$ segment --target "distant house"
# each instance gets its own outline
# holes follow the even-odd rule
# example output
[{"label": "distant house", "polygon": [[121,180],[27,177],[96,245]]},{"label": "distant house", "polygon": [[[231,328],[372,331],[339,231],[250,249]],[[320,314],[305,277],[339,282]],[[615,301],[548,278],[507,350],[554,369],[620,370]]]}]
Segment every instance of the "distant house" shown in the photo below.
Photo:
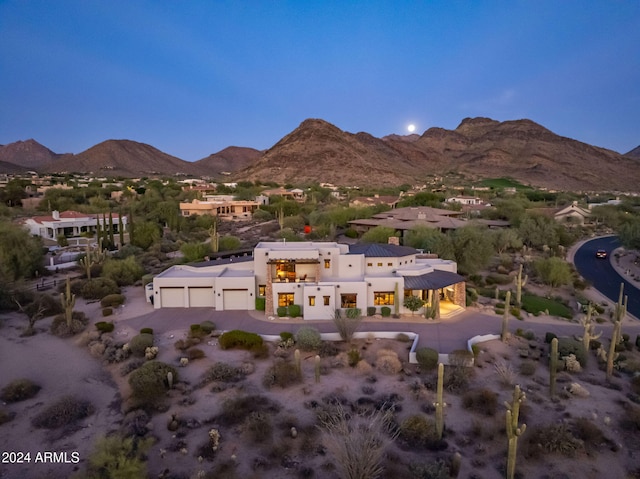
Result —
[{"label": "distant house", "polygon": [[[36,216],[26,219],[23,223],[29,230],[32,235],[39,236],[46,240],[56,241],[59,236],[64,236],[68,238],[79,238],[86,234],[95,234],[98,223],[102,230],[109,227],[109,216],[104,217],[100,214],[95,215],[91,215],[74,211],[65,211],[63,212],[53,211],[51,215],[41,216]],[[115,235],[119,235],[119,227],[120,219],[117,213],[112,213],[113,227],[113,231]],[[122,218],[123,231],[127,231],[127,217],[123,215]]]},{"label": "distant house", "polygon": [[374,215],[369,219],[361,219],[349,221],[350,225],[359,232],[365,232],[378,226],[383,226],[392,228],[405,234],[406,232],[419,226],[427,227],[437,229],[441,231],[446,231],[459,228],[468,224],[465,220],[458,219],[465,214],[463,212],[427,207],[406,207],[402,208],[397,208]]},{"label": "distant house", "polygon": [[349,207],[357,207],[376,206],[383,205],[387,206],[391,208],[395,208],[400,200],[400,198],[396,196],[381,196],[377,194],[372,197],[357,197],[352,199],[349,203]]},{"label": "distant house", "polygon": [[359,244],[350,246],[333,242],[261,242],[254,248],[253,257],[243,257],[220,261],[211,261],[192,266],[186,265],[173,266],[154,278],[152,298],[155,308],[180,307],[206,307],[218,310],[255,310],[257,298],[263,298],[266,316],[271,316],[291,305],[299,305],[304,320],[327,320],[332,318],[337,310],[356,308],[367,314],[372,309],[379,313],[384,306],[392,312],[409,313],[403,305],[406,296],[417,296],[427,302],[439,298],[440,309],[436,314],[445,315],[465,309],[465,279],[456,273],[457,265],[453,261],[421,257],[418,251],[412,248],[386,244]]},{"label": "distant house", "polygon": [[269,197],[275,196],[279,196],[284,198],[288,200],[299,202],[306,202],[306,196],[303,190],[295,188],[293,189],[287,189],[280,187],[281,188],[269,189],[265,190],[260,193],[263,195]]},{"label": "distant house", "polygon": [[222,198],[215,198],[210,201],[203,201],[195,199],[191,202],[180,203],[181,216],[200,215],[207,215],[216,216],[221,219],[230,220],[248,220],[252,218],[253,212],[258,209],[260,204],[256,201],[240,200],[236,200],[220,197]]},{"label": "distant house", "polygon": [[591,215],[590,211],[578,205],[575,200],[572,204],[559,208],[532,208],[530,211],[552,218],[559,222],[575,224],[583,224],[588,221]]},{"label": "distant house", "polygon": [[458,203],[464,205],[482,205],[485,203],[481,198],[472,196],[455,196],[446,199],[446,202],[451,203]]}]

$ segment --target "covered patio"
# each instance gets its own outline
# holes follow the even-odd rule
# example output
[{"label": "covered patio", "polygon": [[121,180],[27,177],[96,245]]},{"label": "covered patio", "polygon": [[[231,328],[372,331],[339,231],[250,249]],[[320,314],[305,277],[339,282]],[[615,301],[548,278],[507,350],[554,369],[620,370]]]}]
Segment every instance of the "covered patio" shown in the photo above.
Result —
[{"label": "covered patio", "polygon": [[463,311],[466,306],[465,278],[458,274],[446,271],[436,270],[432,272],[420,275],[404,275],[404,280],[405,296],[414,295],[419,297],[426,302],[422,312],[426,312],[428,308],[435,308],[435,318],[448,317]]}]

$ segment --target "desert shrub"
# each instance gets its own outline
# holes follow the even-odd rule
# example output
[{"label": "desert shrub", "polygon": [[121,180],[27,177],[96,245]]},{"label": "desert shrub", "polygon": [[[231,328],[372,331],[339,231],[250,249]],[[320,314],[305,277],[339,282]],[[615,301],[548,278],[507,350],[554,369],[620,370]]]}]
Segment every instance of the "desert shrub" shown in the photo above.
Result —
[{"label": "desert shrub", "polygon": [[184,339],[180,339],[174,343],[174,347],[180,351],[184,351],[191,347],[200,343],[200,340],[196,338],[188,338]]},{"label": "desert shrub", "polygon": [[8,403],[17,402],[29,399],[35,396],[40,391],[41,387],[29,379],[16,379],[3,388],[0,394],[0,399],[3,401]]},{"label": "desert shrub", "polygon": [[108,278],[95,278],[84,282],[80,291],[80,295],[85,299],[92,300],[99,300],[111,294],[120,294],[120,289],[116,282]]},{"label": "desert shrub", "polygon": [[558,349],[559,357],[561,358],[569,356],[571,354],[575,355],[576,359],[584,369],[586,365],[587,358],[581,341],[576,340],[572,338],[558,338]]},{"label": "desert shrub", "polygon": [[501,385],[508,387],[513,386],[516,378],[516,374],[511,364],[503,360],[497,360],[494,365],[494,368],[499,378]]},{"label": "desert shrub", "polygon": [[113,315],[113,308],[109,307],[105,307],[107,308],[102,308],[102,315],[103,317],[107,317]]},{"label": "desert shrub", "polygon": [[146,328],[141,328],[140,333],[141,334],[148,334],[153,335],[154,333],[153,329],[152,328],[144,327]]},{"label": "desert shrub", "polygon": [[428,447],[433,443],[439,440],[438,438],[434,421],[422,414],[410,416],[403,421],[402,422],[399,427],[399,439],[411,446],[421,448]]},{"label": "desert shrub", "polygon": [[372,306],[368,306],[367,309],[367,316],[374,316],[376,313],[376,307]]},{"label": "desert shrub", "polygon": [[217,362],[206,371],[201,379],[200,383],[204,385],[210,382],[216,381],[223,382],[236,382],[243,379],[244,375],[242,369],[223,362]]},{"label": "desert shrub", "polygon": [[598,340],[593,339],[589,341],[589,349],[595,351],[597,351],[602,345],[602,343]]},{"label": "desert shrub", "polygon": [[503,285],[507,284],[513,281],[511,277],[507,274],[491,273],[487,275],[485,280],[487,285],[492,285],[496,284]]},{"label": "desert shrub", "polygon": [[169,387],[167,373],[171,372],[173,377],[174,384],[178,381],[178,374],[176,369],[169,365],[158,361],[153,360],[147,362],[130,374],[128,382],[132,390],[132,396],[136,399],[145,402],[153,403],[161,397]]},{"label": "desert shrub", "polygon": [[254,443],[259,444],[270,440],[273,432],[273,425],[270,416],[264,412],[260,411],[252,411],[244,422],[244,428]]},{"label": "desert shrub", "polygon": [[392,354],[387,354],[379,356],[376,360],[375,365],[378,370],[383,373],[391,375],[394,374],[398,374],[402,369],[402,364],[396,353]]},{"label": "desert shrub", "polygon": [[444,377],[444,388],[449,392],[454,393],[458,393],[466,391],[468,387],[470,379],[473,373],[473,369],[465,366],[452,366],[451,363],[449,367],[445,368]]},{"label": "desert shrub", "polygon": [[256,297],[255,300],[255,309],[258,311],[265,311],[266,309],[266,298],[262,297]]},{"label": "desert shrub", "polygon": [[520,365],[519,371],[521,375],[526,376],[531,376],[535,374],[537,367],[537,363],[534,361],[523,361]]},{"label": "desert shrub", "polygon": [[105,278],[109,278],[120,286],[132,285],[144,276],[144,269],[138,262],[135,256],[128,256],[127,258],[122,260],[112,259],[107,259],[103,265],[102,276]]},{"label": "desert shrub", "polygon": [[122,305],[125,301],[125,296],[121,294],[109,294],[101,299],[100,303],[102,307],[116,307]]},{"label": "desert shrub", "polygon": [[269,347],[267,343],[262,343],[251,348],[251,352],[254,359],[265,359],[269,357],[270,352]]},{"label": "desert shrub", "polygon": [[340,351],[339,349],[333,341],[322,341],[318,353],[322,357],[332,357],[338,355]]},{"label": "desert shrub", "polygon": [[200,323],[200,329],[206,333],[206,334],[210,334],[212,332],[216,329],[216,324],[211,321],[207,320]]},{"label": "desert shrub", "polygon": [[283,306],[279,306],[278,308],[277,306],[276,312],[279,318],[280,317],[285,317],[287,314],[287,307]]},{"label": "desert shrub", "polygon": [[139,334],[130,339],[129,346],[130,349],[134,355],[140,357],[144,357],[146,349],[153,346],[154,340],[153,335],[144,333],[146,334]]},{"label": "desert shrub", "polygon": [[3,408],[0,408],[0,425],[4,424],[10,421],[15,417],[15,413],[13,413]]},{"label": "desert shrub", "polygon": [[100,321],[96,323],[95,322],[95,326],[98,331],[102,333],[108,333],[113,332],[113,331],[115,327],[113,322]]},{"label": "desert shrub", "polygon": [[132,360],[126,363],[121,367],[119,371],[122,376],[126,376],[143,365],[145,362],[145,360],[141,358],[133,358]]},{"label": "desert shrub", "polygon": [[64,396],[46,408],[34,417],[32,421],[33,426],[37,428],[54,429],[65,426],[71,425],[93,414],[94,408],[92,404],[88,401],[71,396]]},{"label": "desert shrub", "polygon": [[288,306],[288,313],[290,317],[295,318],[300,317],[301,313],[301,309],[300,305],[294,304]]},{"label": "desert shrub", "polygon": [[265,396],[257,395],[246,395],[248,396],[235,397],[227,399],[222,403],[221,412],[214,420],[224,426],[233,426],[242,422],[253,412],[261,412],[275,414],[279,413],[281,409],[281,405]]},{"label": "desert shrub", "polygon": [[63,314],[55,317],[52,322],[50,329],[51,334],[60,337],[67,337],[75,335],[83,331],[86,327],[88,323],[88,319],[84,312],[77,311],[73,311],[72,316],[71,326],[68,325],[65,317]]},{"label": "desert shrub", "polygon": [[391,315],[391,308],[390,308],[387,306],[382,306],[380,309],[381,316],[384,317],[390,317]]},{"label": "desert shrub", "polygon": [[551,332],[546,332],[545,335],[545,343],[550,344],[553,339],[558,337],[557,336],[555,333]]},{"label": "desert shrub", "polygon": [[347,354],[348,358],[348,364],[349,366],[354,367],[357,365],[361,358],[359,350],[355,349],[350,349]]},{"label": "desert shrub", "polygon": [[577,418],[573,423],[573,430],[575,437],[582,441],[586,444],[597,447],[608,441],[601,429],[589,419],[585,418]]},{"label": "desert shrub", "polygon": [[583,449],[583,443],[573,435],[566,424],[553,424],[530,429],[534,430],[526,436],[527,452],[535,457],[540,453],[557,453],[569,457],[574,457],[579,451]]},{"label": "desert shrub", "polygon": [[190,361],[203,358],[205,357],[205,354],[203,350],[198,348],[192,348],[187,351],[187,356]]},{"label": "desert shrub", "polygon": [[462,405],[464,408],[486,416],[494,416],[498,405],[498,395],[494,392],[488,389],[482,388],[484,389],[476,389],[465,392],[462,398]]},{"label": "desert shrub", "polygon": [[296,368],[295,364],[287,361],[279,360],[274,362],[270,368],[265,373],[263,380],[263,384],[266,388],[270,388],[274,386],[278,386],[282,388],[285,388],[291,385],[299,383],[302,379]]},{"label": "desert shrub", "polygon": [[321,336],[318,330],[315,328],[307,326],[303,326],[297,331],[296,336],[296,342],[302,351],[311,351],[319,349],[322,342]]},{"label": "desert shrub", "polygon": [[290,340],[293,341],[294,341],[294,337],[293,333],[286,331],[282,331],[284,332],[280,332],[279,335],[281,339],[281,341],[285,342]]},{"label": "desert shrub", "polygon": [[435,368],[438,364],[439,354],[435,349],[425,347],[421,347],[416,350],[416,359],[421,369],[426,370],[431,370]]},{"label": "desert shrub", "polygon": [[95,479],[100,478],[139,478],[148,477],[147,470],[147,462],[144,457],[152,443],[152,439],[140,439],[131,437],[109,436],[98,440],[89,458],[86,474],[83,477]]},{"label": "desert shrub", "polygon": [[263,338],[257,334],[239,330],[232,330],[222,334],[218,339],[221,349],[239,348],[249,350],[253,350],[254,348],[258,348],[263,345]]},{"label": "desert shrub", "polygon": [[410,337],[407,334],[403,333],[398,333],[395,338],[397,341],[402,342],[410,342],[412,341]]}]

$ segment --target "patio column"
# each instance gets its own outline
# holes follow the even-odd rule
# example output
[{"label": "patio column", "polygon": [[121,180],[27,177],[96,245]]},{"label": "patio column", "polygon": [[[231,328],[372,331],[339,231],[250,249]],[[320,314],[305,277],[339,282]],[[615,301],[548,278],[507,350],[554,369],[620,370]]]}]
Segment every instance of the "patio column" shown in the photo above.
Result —
[{"label": "patio column", "polygon": [[454,284],[454,298],[453,303],[465,309],[466,305],[466,294],[465,281]]},{"label": "patio column", "polygon": [[265,288],[265,314],[268,316],[274,316],[273,288],[272,284],[271,265],[267,263],[267,269],[268,271],[267,276],[267,280]]}]

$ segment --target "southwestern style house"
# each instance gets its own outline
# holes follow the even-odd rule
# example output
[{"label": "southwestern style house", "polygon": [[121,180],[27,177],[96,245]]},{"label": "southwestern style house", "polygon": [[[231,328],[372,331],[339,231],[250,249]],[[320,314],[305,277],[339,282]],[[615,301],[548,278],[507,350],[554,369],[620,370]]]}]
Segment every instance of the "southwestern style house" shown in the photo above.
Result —
[{"label": "southwestern style house", "polygon": [[207,307],[219,310],[256,310],[256,298],[264,298],[266,316],[273,316],[279,307],[299,304],[304,320],[330,320],[337,310],[356,308],[370,315],[373,307],[379,313],[383,306],[398,314],[411,312],[403,306],[405,296],[418,296],[426,302],[432,301],[439,306],[436,316],[454,311],[462,311],[465,306],[465,279],[456,273],[457,265],[453,261],[424,257],[417,249],[391,244],[365,244],[347,245],[334,242],[261,242],[254,248],[253,255],[205,262],[197,265],[183,265],[173,266],[155,277],[149,294],[155,308],[180,307]]}]

